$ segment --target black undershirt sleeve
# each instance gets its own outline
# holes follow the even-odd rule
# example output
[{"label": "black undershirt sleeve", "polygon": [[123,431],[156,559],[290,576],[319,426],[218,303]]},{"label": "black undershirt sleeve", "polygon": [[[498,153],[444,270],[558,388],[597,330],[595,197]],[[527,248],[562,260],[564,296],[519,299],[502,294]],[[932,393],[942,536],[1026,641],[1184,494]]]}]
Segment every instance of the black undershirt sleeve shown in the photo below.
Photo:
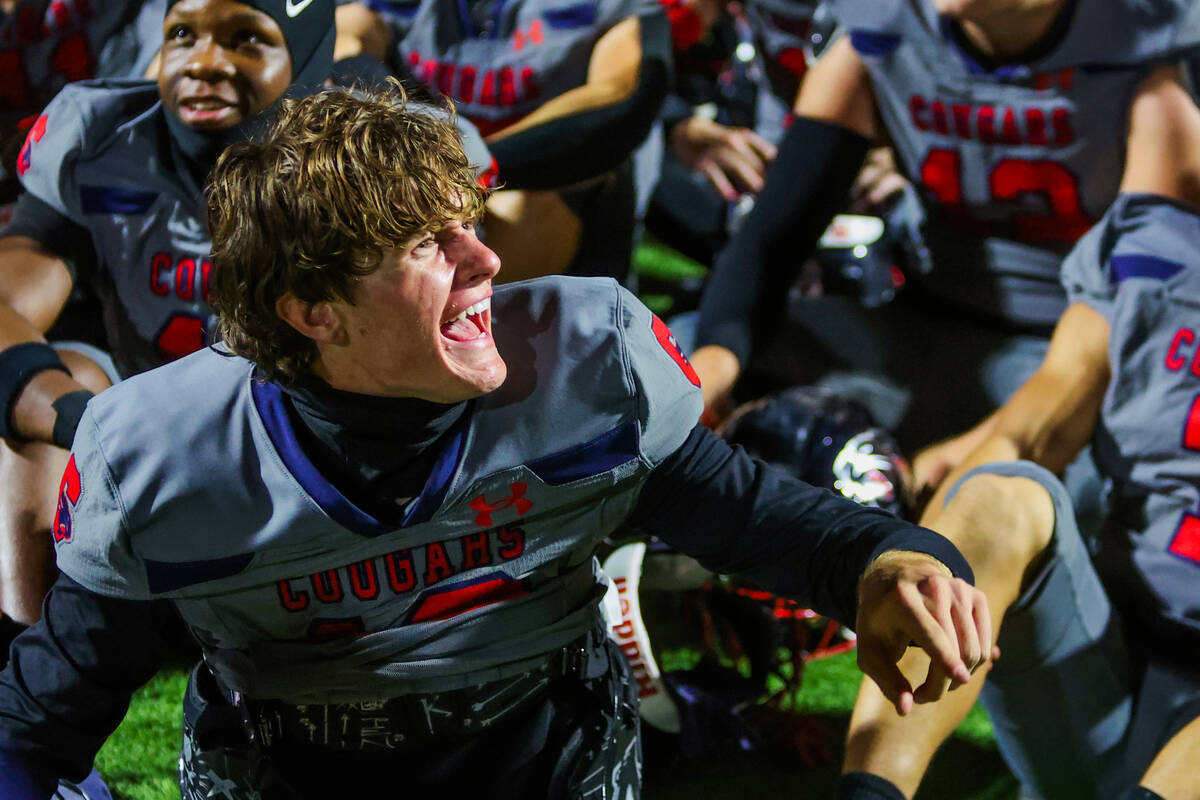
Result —
[{"label": "black undershirt sleeve", "polygon": [[560,117],[487,143],[499,167],[499,177],[505,189],[543,189],[556,188],[603,174],[621,165],[647,136],[653,125],[668,89],[671,58],[669,26],[662,12],[639,16],[642,56],[635,88],[626,98],[617,102]]},{"label": "black undershirt sleeve", "polygon": [[629,523],[699,560],[705,567],[719,573],[737,573],[754,579],[765,589],[793,599],[849,626],[855,624],[858,580],[869,564],[887,549],[927,553],[949,567],[953,574],[973,583],[971,568],[953,544],[941,535],[902,520],[882,510],[865,507],[820,488],[810,486],[747,455],[740,446],[732,446],[703,426],[697,426],[680,448],[653,471],[640,496]]},{"label": "black undershirt sleeve", "polygon": [[134,691],[152,678],[165,659],[164,644],[174,638],[167,632],[180,624],[174,606],[167,601],[135,601],[105,597],[89,591],[65,575],[60,575],[43,604],[43,619],[13,640],[10,663],[0,674],[0,797],[7,797],[20,786],[49,787],[47,798],[60,777],[81,781],[91,769],[95,754],[123,719]]},{"label": "black undershirt sleeve", "polygon": [[744,365],[751,354],[781,327],[789,287],[834,215],[842,209],[871,144],[866,138],[838,125],[800,116],[790,126],[766,175],[766,182],[752,210],[717,259],[703,291],[697,345],[720,345],[731,351]]}]

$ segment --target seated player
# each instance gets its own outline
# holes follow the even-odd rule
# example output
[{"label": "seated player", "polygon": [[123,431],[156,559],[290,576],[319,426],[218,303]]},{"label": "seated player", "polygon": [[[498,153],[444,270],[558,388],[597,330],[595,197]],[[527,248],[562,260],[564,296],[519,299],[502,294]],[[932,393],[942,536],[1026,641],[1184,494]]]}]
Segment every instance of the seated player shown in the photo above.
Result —
[{"label": "seated player", "polygon": [[608,0],[596,3],[565,3],[554,0],[375,1],[338,7],[339,57],[363,53],[384,60],[395,71],[411,71],[428,89],[453,101],[459,113],[471,120],[484,135],[497,164],[499,184],[507,190],[490,199],[486,239],[506,259],[506,281],[552,273],[626,276],[634,239],[635,194],[629,157],[649,132],[667,90],[671,40],[666,19],[656,0]]},{"label": "seated player", "polygon": [[[1,519],[0,550],[0,608],[21,626],[33,623],[55,574],[50,533],[54,502],[74,430],[87,398],[119,379],[203,347],[211,266],[201,190],[215,157],[226,144],[246,136],[254,119],[286,92],[304,93],[321,84],[329,71],[333,41],[331,0],[317,0],[293,18],[277,3],[218,0],[181,0],[169,4],[161,36],[165,39],[158,81],[85,82],[67,86],[37,119],[20,154],[18,167],[25,190],[0,243],[0,428]],[[75,284],[90,284],[100,296],[113,363],[96,350],[52,349],[42,336],[59,315]],[[5,657],[11,633],[0,642],[0,661]]]},{"label": "seated player", "polygon": [[[1039,364],[1066,299],[1058,282],[1059,265],[1073,244],[1113,202],[1134,146],[1169,148],[1169,137],[1140,145],[1131,139],[1144,99],[1179,80],[1171,63],[1200,45],[1200,22],[1192,4],[1174,0],[1099,2],[1095,0],[863,0],[836,0],[831,7],[847,31],[810,69],[795,106],[796,120],[789,128],[754,210],[718,260],[702,303],[696,366],[712,414],[727,414],[732,386],[753,352],[761,354],[759,379],[806,383],[851,378],[872,388],[862,399],[883,398],[872,409],[910,451],[967,428],[1003,403]],[[885,138],[891,142],[899,167],[919,190],[906,204],[918,256],[896,301],[881,308],[863,308],[855,299],[828,297],[788,300],[790,284],[832,215],[841,208],[869,146]],[[897,419],[887,413],[899,392],[908,409]],[[770,349],[765,345],[790,319],[794,327]]]},{"label": "seated player", "polygon": [[[912,798],[932,755],[979,696],[990,714],[1001,753],[1023,784],[1042,798],[1195,800],[1200,794],[1195,768],[1200,749],[1200,532],[1200,378],[1196,311],[1200,288],[1200,112],[1173,77],[1163,74],[1135,100],[1124,190],[1113,206],[1064,261],[1062,278],[1071,303],[1056,327],[1047,355],[1034,375],[991,418],[952,444],[967,457],[942,461],[950,470],[921,521],[957,542],[989,598],[1003,658],[936,707],[922,707],[903,720],[895,717],[878,691],[865,681],[851,722],[841,798]],[[1064,487],[1053,474],[1070,462],[1090,438],[1096,464],[1109,487],[1107,512],[1094,542],[1081,537]],[[1166,139],[1181,147],[1169,168],[1164,168],[1161,151],[1142,145]],[[903,668],[919,675],[920,658],[905,657]]]},{"label": "seated player", "polygon": [[[640,781],[635,695],[627,664],[605,635],[598,605],[606,587],[592,550],[616,526],[629,520],[718,570],[737,572],[857,625],[864,667],[889,687],[901,713],[963,681],[992,652],[986,600],[963,579],[969,572],[941,536],[766,469],[697,424],[701,400],[694,374],[660,321],[612,280],[555,277],[492,289],[500,261],[474,234],[485,198],[451,123],[380,100],[333,92],[285,101],[277,124],[261,142],[235,145],[219,160],[209,193],[214,303],[226,349],[210,348],[115,386],[88,402],[65,476],[54,532],[62,574],[47,598],[43,620],[18,637],[0,681],[0,796],[43,799],[55,777],[81,773],[120,719],[132,693],[159,665],[156,630],[178,611],[201,644],[206,660],[190,689],[228,710],[235,729],[188,731],[181,771],[184,798],[213,796],[206,746],[227,757],[240,747],[248,766],[233,788],[275,797],[353,797],[399,786],[410,797],[637,797]],[[933,652],[935,665],[921,687],[899,689],[892,661],[911,641]]]}]

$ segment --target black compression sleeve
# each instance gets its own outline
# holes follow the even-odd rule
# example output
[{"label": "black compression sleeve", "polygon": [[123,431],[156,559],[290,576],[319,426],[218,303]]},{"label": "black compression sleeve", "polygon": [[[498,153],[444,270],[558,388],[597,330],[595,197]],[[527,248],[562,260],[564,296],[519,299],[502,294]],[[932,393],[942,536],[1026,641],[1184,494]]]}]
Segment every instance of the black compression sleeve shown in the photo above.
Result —
[{"label": "black compression sleeve", "polygon": [[853,625],[856,616],[858,579],[870,563],[887,549],[927,553],[949,567],[952,573],[973,583],[972,571],[956,548],[946,538],[877,509],[865,507],[820,488],[810,486],[747,455],[741,447],[733,447],[704,427],[696,426],[683,446],[656,468],[642,490],[630,522],[719,573],[739,573],[752,578],[768,590],[792,598],[847,625]]},{"label": "black compression sleeve", "polygon": [[697,345],[715,344],[726,347],[744,364],[751,353],[780,327],[789,287],[835,213],[842,208],[871,143],[865,138],[841,126],[808,118],[798,118],[789,126],[753,209],[717,259],[702,298]]},{"label": "black compression sleeve", "polygon": [[122,720],[133,692],[152,677],[164,660],[163,644],[173,638],[163,633],[179,623],[173,606],[166,601],[145,602],[110,598],[91,593],[65,575],[60,575],[44,602],[42,620],[18,636],[11,647],[11,662],[0,675],[0,762],[22,764],[26,783],[51,785],[62,777],[78,781],[88,774],[97,751]]},{"label": "black compression sleeve", "polygon": [[646,137],[653,125],[668,88],[670,69],[670,48],[669,29],[664,14],[654,13],[639,17],[642,46],[642,57],[635,89],[622,101],[560,117],[488,143],[499,167],[499,178],[506,189],[544,189],[560,187],[602,174],[620,166]]}]

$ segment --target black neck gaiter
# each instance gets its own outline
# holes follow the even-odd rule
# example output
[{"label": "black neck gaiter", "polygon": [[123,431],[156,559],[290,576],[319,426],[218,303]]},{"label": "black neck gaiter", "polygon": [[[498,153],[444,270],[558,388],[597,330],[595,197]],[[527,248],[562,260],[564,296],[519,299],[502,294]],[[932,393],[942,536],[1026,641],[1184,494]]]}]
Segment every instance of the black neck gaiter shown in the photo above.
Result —
[{"label": "black neck gaiter", "polygon": [[439,444],[466,410],[467,402],[446,405],[413,398],[391,398],[363,395],[335,389],[316,377],[306,377],[291,385],[281,385],[301,446],[323,475],[359,506],[383,521],[398,521],[408,500],[419,494],[441,449]]}]

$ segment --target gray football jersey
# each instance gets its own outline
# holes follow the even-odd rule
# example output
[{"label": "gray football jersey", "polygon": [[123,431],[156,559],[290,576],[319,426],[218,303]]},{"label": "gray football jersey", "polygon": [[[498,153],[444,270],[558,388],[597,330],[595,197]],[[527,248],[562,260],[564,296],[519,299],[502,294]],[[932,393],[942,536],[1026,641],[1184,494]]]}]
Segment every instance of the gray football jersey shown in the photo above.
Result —
[{"label": "gray football jersey", "polygon": [[206,657],[227,685],[255,697],[327,703],[451,688],[522,672],[594,625],[606,583],[594,566],[593,547],[626,518],[650,469],[683,444],[702,410],[698,381],[662,322],[612,280],[554,277],[498,288],[493,298],[497,343],[510,369],[503,387],[472,402],[438,458],[422,493],[405,507],[399,528],[360,510],[320,475],[298,445],[278,386],[256,380],[250,362],[208,349],[119,385],[92,400],[80,426],[59,502],[55,534],[60,569],[92,591],[121,598],[171,598],[204,646]]},{"label": "gray football jersey", "polygon": [[1154,66],[1195,47],[1200,40],[1200,4],[1171,0],[1079,0],[1056,45],[1028,62],[987,69],[956,43],[948,21],[937,16],[932,0],[835,0],[834,9],[869,71],[880,112],[902,170],[918,184],[924,201],[923,239],[929,255],[923,285],[952,305],[1022,323],[1054,324],[1065,302],[1058,284],[1059,264],[1074,242],[1103,214],[1117,194],[1123,166],[1129,104],[1133,92]]},{"label": "gray football jersey", "polygon": [[[90,232],[99,262],[93,280],[103,306],[108,342],[121,375],[128,376],[193,352],[205,344],[211,315],[207,302],[211,273],[211,243],[205,227],[206,205],[201,193],[160,156],[169,152],[157,87],[150,81],[90,81],[69,85],[50,104],[34,126],[18,158],[18,171],[26,190]],[[491,154],[468,122],[458,120],[469,159],[481,170],[491,166]]]},{"label": "gray football jersey", "polygon": [[1118,598],[1141,614],[1150,608],[1190,627],[1200,642],[1200,500],[1200,218],[1196,210],[1151,195],[1121,195],[1106,216],[1084,237],[1063,264],[1063,280],[1071,300],[1085,303],[1105,315],[1110,325],[1109,356],[1111,375],[1093,445],[1094,456],[1101,473],[1110,481],[1110,516],[1096,546],[1097,567]]},{"label": "gray football jersey", "polygon": [[366,4],[382,16],[393,32],[393,59],[408,66],[428,88],[453,100],[460,113],[471,119],[485,136],[513,124],[549,100],[586,83],[589,61],[596,41],[617,22],[629,16],[662,13],[656,0],[466,0],[457,3],[446,0],[368,0]]}]

